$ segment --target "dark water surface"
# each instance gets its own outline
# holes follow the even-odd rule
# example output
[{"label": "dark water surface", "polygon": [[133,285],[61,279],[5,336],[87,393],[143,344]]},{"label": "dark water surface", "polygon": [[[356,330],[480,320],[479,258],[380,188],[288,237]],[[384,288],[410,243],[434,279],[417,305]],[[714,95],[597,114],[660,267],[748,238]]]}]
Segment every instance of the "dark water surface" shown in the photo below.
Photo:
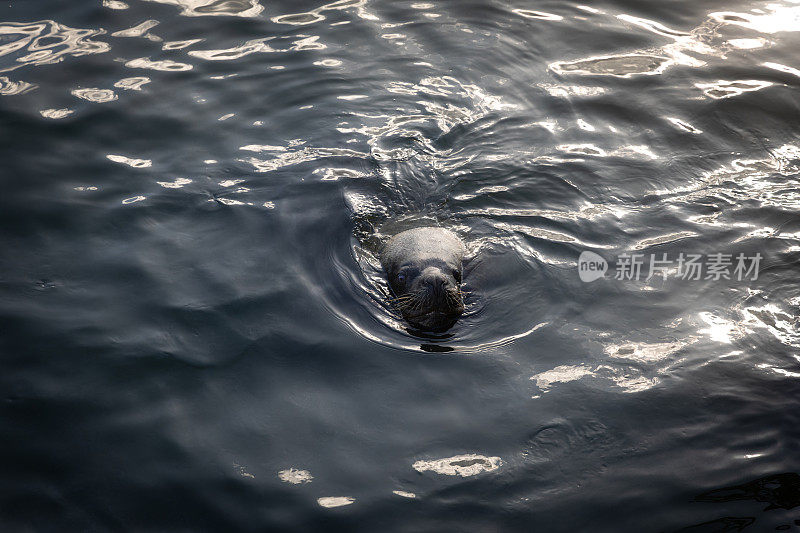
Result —
[{"label": "dark water surface", "polygon": [[[0,351],[2,366],[0,523],[3,531],[205,531],[331,530],[365,531],[800,531],[800,215],[800,2],[756,2],[481,2],[182,0],[0,1]],[[376,253],[386,236],[421,223],[442,224],[467,242],[467,313],[446,336],[427,338],[410,334],[388,305]],[[763,255],[758,278],[682,279],[674,272],[646,279],[615,280],[616,257],[630,253]],[[587,284],[578,279],[577,256],[589,249],[612,263],[604,278]]]}]

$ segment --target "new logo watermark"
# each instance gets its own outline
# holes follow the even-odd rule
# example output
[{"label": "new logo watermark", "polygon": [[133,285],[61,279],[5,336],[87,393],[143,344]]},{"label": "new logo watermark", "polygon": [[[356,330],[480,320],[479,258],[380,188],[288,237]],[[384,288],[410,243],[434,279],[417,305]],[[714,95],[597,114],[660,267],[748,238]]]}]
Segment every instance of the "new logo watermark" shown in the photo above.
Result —
[{"label": "new logo watermark", "polygon": [[[742,253],[735,254],[715,253],[705,255],[681,252],[671,257],[667,253],[655,254],[623,253],[616,257],[614,279],[619,280],[648,281],[655,276],[660,276],[664,279],[671,277],[684,280],[757,280],[762,257],[760,253],[749,255]],[[603,277],[609,269],[609,264],[602,256],[590,251],[583,251],[578,258],[578,271],[581,281],[589,283]]]},{"label": "new logo watermark", "polygon": [[602,256],[590,251],[583,251],[580,255],[578,260],[579,276],[582,282],[591,282],[604,276],[606,271],[608,270],[608,263]]}]

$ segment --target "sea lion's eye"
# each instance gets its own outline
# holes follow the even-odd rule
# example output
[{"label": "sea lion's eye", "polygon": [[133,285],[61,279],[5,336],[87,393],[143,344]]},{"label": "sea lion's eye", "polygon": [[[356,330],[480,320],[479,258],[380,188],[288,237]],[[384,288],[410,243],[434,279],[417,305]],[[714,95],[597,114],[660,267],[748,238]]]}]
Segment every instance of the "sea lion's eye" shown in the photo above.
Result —
[{"label": "sea lion's eye", "polygon": [[403,274],[402,272],[397,274],[397,280],[402,283],[405,282],[406,277],[404,273]]},{"label": "sea lion's eye", "polygon": [[461,283],[461,272],[457,270],[453,270],[453,277],[457,283]]}]

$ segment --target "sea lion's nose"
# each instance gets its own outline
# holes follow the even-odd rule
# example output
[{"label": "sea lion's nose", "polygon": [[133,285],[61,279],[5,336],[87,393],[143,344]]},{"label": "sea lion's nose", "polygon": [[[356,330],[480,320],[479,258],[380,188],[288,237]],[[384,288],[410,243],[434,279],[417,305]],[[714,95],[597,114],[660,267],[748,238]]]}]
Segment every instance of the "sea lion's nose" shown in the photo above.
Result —
[{"label": "sea lion's nose", "polygon": [[441,271],[435,268],[429,267],[422,272],[421,277],[421,282],[427,287],[437,293],[444,290],[447,286],[448,282],[447,278],[443,275]]}]

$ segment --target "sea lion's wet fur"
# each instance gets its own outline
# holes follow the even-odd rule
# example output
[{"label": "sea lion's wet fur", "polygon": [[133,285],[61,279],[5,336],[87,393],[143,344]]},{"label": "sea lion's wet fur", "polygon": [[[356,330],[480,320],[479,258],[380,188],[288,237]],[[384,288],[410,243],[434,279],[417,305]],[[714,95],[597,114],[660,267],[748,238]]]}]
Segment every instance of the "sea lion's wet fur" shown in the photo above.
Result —
[{"label": "sea lion's wet fur", "polygon": [[395,298],[395,305],[408,323],[417,328],[432,331],[444,331],[452,326],[464,310],[463,298],[460,289],[463,257],[466,249],[460,239],[451,231],[436,227],[424,227],[404,231],[392,237],[386,244],[381,255],[381,263],[386,273],[388,282]]}]

